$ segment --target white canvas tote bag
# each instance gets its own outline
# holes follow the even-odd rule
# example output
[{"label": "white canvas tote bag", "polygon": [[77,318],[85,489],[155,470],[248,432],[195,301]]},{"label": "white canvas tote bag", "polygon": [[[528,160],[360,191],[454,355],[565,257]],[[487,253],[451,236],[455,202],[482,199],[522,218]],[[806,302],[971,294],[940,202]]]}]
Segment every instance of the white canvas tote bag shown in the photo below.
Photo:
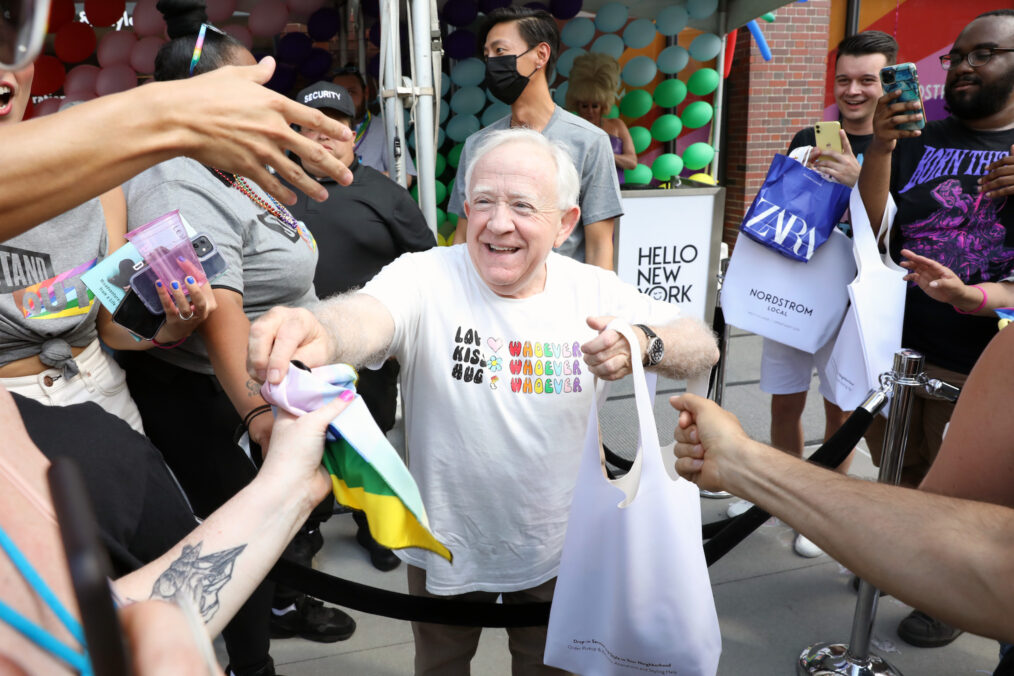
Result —
[{"label": "white canvas tote bag", "polygon": [[[864,401],[870,390],[879,388],[879,374],[892,370],[894,354],[901,346],[906,290],[906,282],[902,279],[908,272],[892,261],[888,253],[881,253],[857,187],[853,190],[850,200],[853,229],[853,248],[857,269],[857,276],[848,286],[848,295],[851,303],[825,368],[831,387],[833,402],[843,410],[854,410]],[[880,226],[889,230],[897,209],[890,197]]]},{"label": "white canvas tote bag", "polygon": [[[642,676],[649,673],[672,676],[715,676],[721,650],[721,637],[702,545],[699,494],[696,485],[683,479],[671,480],[663,464],[644,368],[635,357],[633,378],[640,435],[638,452],[630,472],[616,481],[607,480],[602,471],[597,405],[593,403],[567,530],[560,570],[550,616],[545,657],[546,664],[586,676],[605,675]],[[639,344],[630,326],[616,320],[609,326],[621,332],[633,346]],[[650,386],[653,393],[655,376],[650,374]]]}]

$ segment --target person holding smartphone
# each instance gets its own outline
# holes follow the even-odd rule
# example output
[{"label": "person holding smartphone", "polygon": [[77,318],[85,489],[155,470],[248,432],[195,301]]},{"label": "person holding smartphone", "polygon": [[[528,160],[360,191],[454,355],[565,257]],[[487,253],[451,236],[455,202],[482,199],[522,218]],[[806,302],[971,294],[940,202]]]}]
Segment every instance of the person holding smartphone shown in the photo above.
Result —
[{"label": "person holding smartphone", "polygon": [[[896,207],[887,242],[893,259],[900,260],[902,249],[910,261],[929,259],[958,275],[963,285],[973,287],[952,305],[937,300],[914,283],[908,287],[901,344],[925,355],[927,375],[962,387],[974,363],[998,330],[995,317],[981,316],[984,309],[997,300],[997,293],[990,298],[990,284],[1003,282],[1014,275],[1014,144],[1014,9],[1001,9],[983,13],[963,28],[950,51],[939,59],[947,73],[943,93],[950,116],[926,123],[921,131],[900,128],[902,124],[923,119],[918,101],[899,103],[900,90],[878,100],[874,121],[874,138],[867,149],[858,184],[871,223],[877,224]],[[938,454],[955,405],[916,392],[901,482],[910,487],[919,486]],[[927,647],[947,645],[962,632],[917,610],[899,624],[898,635],[911,644]],[[876,419],[866,437],[875,463],[879,463],[885,424]]]},{"label": "person holding smartphone", "polygon": [[[813,147],[809,157],[810,166],[843,185],[853,186],[858,178],[863,155],[873,136],[873,115],[882,91],[879,76],[880,69],[896,61],[898,44],[891,36],[879,31],[865,31],[844,39],[838,45],[835,66],[834,95],[839,112],[840,124],[836,139],[842,151],[819,147],[814,127],[806,127],[795,134],[789,146],[789,153],[805,146]],[[771,395],[771,442],[773,446],[800,458],[804,451],[802,417],[814,370],[818,373],[825,414],[824,440],[828,440],[847,418],[847,414],[833,403],[824,369],[834,341],[830,340],[824,348],[813,354],[764,338],[762,352],[760,389]],[[823,552],[802,534],[798,534],[794,542],[795,553],[805,557],[817,557]],[[750,508],[751,503],[740,499],[729,506],[729,514],[734,517]],[[851,460],[851,455],[837,470],[847,474]]]}]

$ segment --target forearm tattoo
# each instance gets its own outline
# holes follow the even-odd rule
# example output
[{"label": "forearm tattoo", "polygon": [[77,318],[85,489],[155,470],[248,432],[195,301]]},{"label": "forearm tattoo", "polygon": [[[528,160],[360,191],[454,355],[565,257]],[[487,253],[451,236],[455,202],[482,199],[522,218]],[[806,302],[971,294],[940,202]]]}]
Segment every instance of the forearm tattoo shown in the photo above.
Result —
[{"label": "forearm tattoo", "polygon": [[150,598],[171,601],[181,594],[191,598],[205,623],[212,618],[219,608],[219,593],[232,578],[235,561],[247,545],[243,545],[204,556],[200,556],[203,540],[194,545],[184,545],[182,553],[154,583]]},{"label": "forearm tattoo", "polygon": [[260,396],[261,392],[261,385],[252,379],[248,379],[246,382],[247,393],[248,397],[255,397]]}]

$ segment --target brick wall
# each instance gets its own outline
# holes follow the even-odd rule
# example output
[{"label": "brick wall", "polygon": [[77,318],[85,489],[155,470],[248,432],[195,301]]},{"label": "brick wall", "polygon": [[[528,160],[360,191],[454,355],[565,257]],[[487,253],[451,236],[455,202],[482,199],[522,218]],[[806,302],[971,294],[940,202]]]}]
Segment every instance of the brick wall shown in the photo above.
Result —
[{"label": "brick wall", "polygon": [[785,152],[792,137],[797,131],[821,119],[823,109],[828,27],[832,0],[810,0],[804,3],[792,3],[777,10],[776,22],[759,22],[773,56],[772,62],[764,61],[745,26],[738,31],[732,70],[727,80],[726,133],[724,144],[724,185],[727,189],[723,241],[733,244],[742,218],[761,185],[773,155]]}]

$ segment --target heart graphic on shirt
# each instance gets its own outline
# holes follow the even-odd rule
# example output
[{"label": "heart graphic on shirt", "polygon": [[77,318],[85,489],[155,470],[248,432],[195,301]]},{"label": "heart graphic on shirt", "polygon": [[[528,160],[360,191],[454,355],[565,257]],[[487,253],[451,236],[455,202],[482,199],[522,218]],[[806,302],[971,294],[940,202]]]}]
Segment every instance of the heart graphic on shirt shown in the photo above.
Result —
[{"label": "heart graphic on shirt", "polygon": [[489,337],[487,340],[487,344],[494,353],[498,352],[498,350],[502,347],[503,343],[502,339]]}]

